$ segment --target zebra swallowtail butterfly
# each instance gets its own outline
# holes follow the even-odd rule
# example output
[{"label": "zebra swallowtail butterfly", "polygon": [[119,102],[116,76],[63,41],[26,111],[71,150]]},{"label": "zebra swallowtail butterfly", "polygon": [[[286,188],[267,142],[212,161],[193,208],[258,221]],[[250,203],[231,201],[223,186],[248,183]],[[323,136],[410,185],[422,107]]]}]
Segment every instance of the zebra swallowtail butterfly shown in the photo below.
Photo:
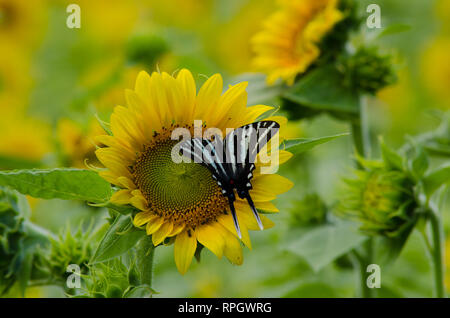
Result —
[{"label": "zebra swallowtail butterfly", "polygon": [[222,140],[217,135],[212,142],[210,139],[195,138],[184,141],[180,144],[180,149],[183,155],[207,167],[221,189],[222,193],[228,200],[235,228],[239,237],[242,238],[239,224],[234,205],[236,198],[234,191],[235,190],[240,199],[246,199],[261,230],[263,229],[262,223],[249,192],[252,188],[251,181],[255,167],[255,160],[258,153],[266,144],[278,131],[280,126],[276,121],[259,121],[233,130]]}]

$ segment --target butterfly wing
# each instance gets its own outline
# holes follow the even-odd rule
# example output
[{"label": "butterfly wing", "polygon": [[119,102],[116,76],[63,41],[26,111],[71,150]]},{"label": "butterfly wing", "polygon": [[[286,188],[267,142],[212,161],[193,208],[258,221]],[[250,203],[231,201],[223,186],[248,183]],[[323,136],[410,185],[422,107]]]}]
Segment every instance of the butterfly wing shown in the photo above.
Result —
[{"label": "butterfly wing", "polygon": [[257,154],[278,131],[280,126],[276,121],[261,121],[237,128],[227,135],[224,141],[226,164],[230,173],[230,181],[234,183],[240,198],[247,200],[260,229],[264,229],[257,211],[249,193],[252,188],[251,180],[253,176],[253,171],[255,168],[255,162]]},{"label": "butterfly wing", "polygon": [[228,198],[230,208],[237,234],[241,239],[241,233],[234,205],[235,197],[233,189],[236,188],[239,197],[247,200],[251,208],[255,218],[260,228],[264,229],[261,220],[249,193],[252,186],[250,181],[253,176],[252,172],[255,168],[255,162],[257,154],[278,131],[280,126],[276,121],[261,121],[237,128],[227,135],[223,141],[217,138],[213,141],[207,139],[195,138],[182,142],[180,148],[184,156],[188,157],[195,162],[202,164],[208,168],[222,190],[222,194]]},{"label": "butterfly wing", "polygon": [[212,174],[212,176],[220,187],[223,195],[228,198],[229,205],[235,228],[239,238],[242,238],[241,232],[234,205],[235,197],[233,189],[233,185],[230,181],[231,172],[228,171],[228,167],[223,160],[223,142],[218,137],[214,141],[198,138],[194,138],[183,142],[179,145],[184,157],[185,156],[196,162],[206,166]]}]

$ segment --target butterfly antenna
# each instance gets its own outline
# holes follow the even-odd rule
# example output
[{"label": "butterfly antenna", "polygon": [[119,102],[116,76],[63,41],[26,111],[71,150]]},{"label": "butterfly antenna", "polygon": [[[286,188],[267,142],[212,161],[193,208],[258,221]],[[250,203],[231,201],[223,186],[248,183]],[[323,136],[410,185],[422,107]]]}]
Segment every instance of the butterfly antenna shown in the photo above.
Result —
[{"label": "butterfly antenna", "polygon": [[237,234],[240,239],[242,239],[242,236],[236,212],[233,201],[235,200],[229,197],[228,198],[228,199],[232,216],[234,224]]},{"label": "butterfly antenna", "polygon": [[263,230],[264,228],[264,227],[261,220],[259,215],[253,202],[250,196],[250,194],[248,194],[247,193],[246,198],[251,208],[255,218],[257,222],[260,229]]}]

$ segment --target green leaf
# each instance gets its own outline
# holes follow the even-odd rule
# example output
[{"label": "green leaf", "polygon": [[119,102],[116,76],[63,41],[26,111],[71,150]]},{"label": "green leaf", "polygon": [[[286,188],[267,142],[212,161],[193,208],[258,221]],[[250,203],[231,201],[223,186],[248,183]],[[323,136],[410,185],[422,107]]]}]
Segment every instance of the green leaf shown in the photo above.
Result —
[{"label": "green leaf", "polygon": [[141,284],[146,284],[150,286],[152,285],[153,271],[153,263],[154,251],[155,247],[150,236],[147,236],[141,240],[137,246],[136,252],[137,256],[136,261],[136,269],[139,273],[140,280]]},{"label": "green leaf", "polygon": [[403,158],[393,150],[388,147],[384,142],[383,140],[380,140],[381,153],[383,158],[385,162],[388,166],[390,168],[401,170],[403,169]]},{"label": "green leaf", "polygon": [[450,182],[450,165],[446,165],[444,166],[439,168],[427,174],[423,179],[423,183],[425,192],[427,196],[428,197],[429,197],[440,187],[445,184]]},{"label": "green leaf", "polygon": [[307,151],[313,148],[318,145],[328,142],[337,138],[350,135],[347,133],[340,134],[315,138],[308,138],[310,139],[305,138],[287,139],[283,141],[280,145],[280,149],[285,150],[290,149],[288,150],[294,154],[299,154]]},{"label": "green leaf", "polygon": [[428,168],[429,164],[427,155],[423,149],[422,147],[416,146],[415,147],[415,152],[414,157],[409,160],[408,161],[408,167],[411,172],[415,178],[420,179],[424,174]]},{"label": "green leaf", "polygon": [[0,185],[4,186],[8,186],[23,194],[38,198],[47,199],[83,200],[91,202],[104,202],[108,200],[111,194],[111,189],[110,184],[99,176],[96,172],[89,170],[66,168],[68,169],[42,169],[3,171],[0,172]]},{"label": "green leaf", "polygon": [[431,140],[433,141],[428,141],[424,146],[427,151],[428,151],[432,154],[445,157],[450,157],[450,145],[445,144],[436,142],[436,141]]},{"label": "green leaf", "polygon": [[113,222],[103,238],[94,254],[94,255],[90,262],[92,264],[103,262],[114,258],[123,254],[136,245],[138,241],[146,235],[145,231],[138,229],[132,224],[132,220],[130,216],[120,215]]},{"label": "green leaf", "polygon": [[341,222],[333,225],[326,225],[313,229],[291,243],[287,249],[295,254],[304,258],[311,266],[315,272],[317,272],[340,256],[350,251],[358,246],[368,238],[360,233],[356,224],[349,222]]},{"label": "green leaf", "polygon": [[378,38],[380,38],[391,35],[402,33],[411,30],[411,25],[405,24],[396,24],[388,26],[378,35]]},{"label": "green leaf", "polygon": [[359,94],[353,91],[344,85],[344,79],[342,74],[333,66],[328,65],[314,70],[298,81],[294,86],[282,93],[282,97],[297,104],[319,110],[331,111],[341,113],[341,112],[354,114],[358,114],[359,110]]}]

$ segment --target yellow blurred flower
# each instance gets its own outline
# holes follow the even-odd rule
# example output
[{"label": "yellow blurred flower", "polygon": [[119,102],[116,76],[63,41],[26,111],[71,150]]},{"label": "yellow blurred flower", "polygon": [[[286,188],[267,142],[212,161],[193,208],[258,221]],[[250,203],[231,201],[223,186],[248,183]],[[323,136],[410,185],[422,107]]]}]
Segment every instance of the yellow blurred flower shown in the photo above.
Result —
[{"label": "yellow blurred flower", "polygon": [[125,105],[126,102],[123,87],[131,88],[134,86],[135,80],[140,70],[138,67],[129,67],[124,70],[120,76],[120,78],[112,87],[108,89],[93,100],[93,103],[97,111],[104,113],[110,113],[116,105]]},{"label": "yellow blurred flower", "polygon": [[229,72],[233,74],[238,74],[244,72],[252,71],[251,62],[253,55],[250,40],[260,29],[260,21],[264,20],[274,7],[273,0],[254,0],[248,1],[242,5],[234,16],[224,22],[220,21],[218,25],[207,30],[208,32],[204,41],[206,49],[218,63],[222,67]]},{"label": "yellow blurred flower", "polygon": [[103,133],[103,129],[96,120],[92,120],[86,130],[75,122],[68,119],[60,119],[58,123],[57,130],[58,139],[62,149],[63,154],[65,155],[69,165],[78,168],[86,168],[86,163],[96,165],[98,162],[95,155],[96,146],[94,140],[97,135]]},{"label": "yellow blurred flower", "polygon": [[[193,119],[200,119],[209,127],[219,128],[224,134],[226,128],[238,127],[251,122],[272,108],[262,105],[247,107],[246,82],[232,86],[223,94],[223,80],[219,74],[210,77],[197,92],[194,78],[188,70],[182,69],[175,78],[166,73],[139,73],[134,90],[126,90],[127,107],[117,106],[111,116],[111,130],[113,135],[99,136],[97,140],[106,147],[96,150],[97,157],[107,169],[99,173],[103,178],[120,188],[111,198],[111,202],[117,204],[131,204],[141,211],[134,217],[134,224],[138,227],[145,226],[147,234],[152,236],[153,245],[157,246],[169,238],[174,238],[174,252],[175,262],[180,273],[184,274],[189,267],[199,242],[220,258],[224,255],[234,264],[243,264],[243,255],[231,214],[226,212],[229,208],[227,200],[205,166],[193,163],[173,163],[171,155],[172,148],[177,141],[171,140],[171,132],[178,127],[187,127],[193,133]],[[260,174],[261,161],[257,159],[253,182],[252,196],[257,208],[274,212],[278,211],[271,201],[291,188],[292,183],[285,178],[275,174]],[[241,228],[242,240],[246,246],[251,247],[248,230],[259,230],[258,225],[247,202],[237,197],[236,208]],[[279,151],[279,163],[286,162],[292,155],[285,151]],[[260,215],[265,229],[274,225],[266,216]],[[287,119],[277,116],[277,120],[283,128]]]},{"label": "yellow blurred flower", "polygon": [[413,94],[411,94],[411,90],[410,77],[409,73],[406,68],[401,70],[397,73],[398,79],[396,83],[392,85],[388,86],[377,92],[378,99],[382,101],[382,105],[385,106],[386,110],[392,114],[396,118],[404,118],[405,113],[411,105],[412,103]]},{"label": "yellow blurred flower", "polygon": [[446,269],[445,284],[447,289],[450,290],[450,239],[449,237],[446,241],[445,252],[446,250],[445,259]]},{"label": "yellow blurred flower", "polygon": [[115,46],[123,44],[126,39],[132,32],[139,17],[139,1],[135,0],[130,0],[126,1],[120,0],[79,0],[75,2],[80,6],[82,19],[81,24],[82,30],[88,32],[97,43]]},{"label": "yellow blurred flower", "polygon": [[450,89],[449,91],[450,83],[450,39],[442,37],[433,41],[423,54],[422,67],[423,79],[427,87],[432,94],[443,103],[446,108],[450,108]]},{"label": "yellow blurred flower", "polygon": [[0,43],[5,43],[12,42],[22,46],[27,46],[30,44],[35,44],[40,37],[43,28],[46,15],[44,8],[44,1],[38,0],[32,0],[34,2],[17,0],[0,0]]},{"label": "yellow blurred flower", "polygon": [[197,29],[208,23],[207,19],[212,16],[212,11],[214,3],[212,0],[173,0],[169,1],[153,0],[146,0],[143,2],[149,9],[149,14],[151,19],[159,25],[172,26],[184,29]]},{"label": "yellow blurred flower", "polygon": [[0,110],[5,109],[24,109],[27,102],[29,91],[31,87],[30,64],[28,59],[20,48],[10,43],[1,43],[0,58]]},{"label": "yellow blurred flower", "polygon": [[255,53],[254,64],[257,69],[267,74],[267,80],[269,84],[273,84],[278,78],[282,78],[287,84],[292,85],[297,75],[306,71],[309,66],[319,57],[320,53],[318,45],[324,35],[330,31],[338,21],[342,19],[343,15],[338,9],[338,0],[280,0],[280,9],[270,16],[264,23],[263,30],[257,34],[252,38],[252,42]]},{"label": "yellow blurred flower", "polygon": [[34,118],[28,117],[24,113],[8,110],[2,110],[0,118],[0,156],[15,157],[22,159],[35,160],[37,161],[42,159],[45,155],[51,151],[50,128],[47,124]]},{"label": "yellow blurred flower", "polygon": [[220,293],[223,286],[223,277],[213,273],[207,272],[202,274],[201,278],[195,282],[194,289],[193,298],[203,298],[220,297]]},{"label": "yellow blurred flower", "polygon": [[435,3],[435,10],[436,16],[438,16],[441,20],[443,22],[445,31],[450,31],[450,1],[446,0],[437,0]]}]

